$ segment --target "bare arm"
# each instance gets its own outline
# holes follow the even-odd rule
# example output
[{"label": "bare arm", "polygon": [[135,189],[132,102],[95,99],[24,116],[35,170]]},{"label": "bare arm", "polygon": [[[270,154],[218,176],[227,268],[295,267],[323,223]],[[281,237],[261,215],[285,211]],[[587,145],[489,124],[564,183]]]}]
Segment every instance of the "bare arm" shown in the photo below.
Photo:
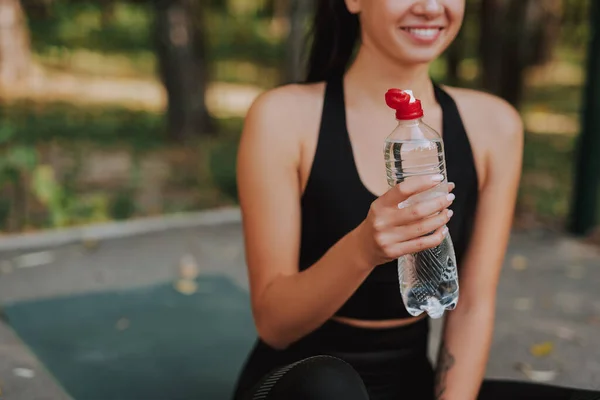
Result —
[{"label": "bare arm", "polygon": [[[396,205],[411,195],[434,186],[438,182],[425,178],[411,181],[394,188],[374,202],[366,220],[337,243],[317,262],[305,271],[299,272],[298,261],[300,234],[300,201],[301,193],[298,174],[300,139],[292,130],[303,125],[298,95],[292,91],[292,97],[280,91],[260,97],[248,113],[238,155],[238,184],[243,221],[253,314],[259,335],[273,347],[283,348],[317,328],[332,316],[353,293],[376,265],[416,250],[436,246],[443,238],[442,228],[449,218],[447,214],[432,215],[446,208],[451,203],[445,197],[400,210]],[[424,237],[419,236],[437,229],[436,234]]]},{"label": "bare arm", "polygon": [[[476,399],[485,371],[491,344],[494,322],[496,289],[510,233],[521,170],[522,150],[522,128],[518,115],[505,104],[501,104],[499,113],[502,117],[495,127],[498,132],[488,133],[488,153],[486,167],[487,174],[480,197],[471,244],[460,269],[460,296],[457,308],[447,316],[438,358],[436,386],[436,400],[463,400]],[[490,119],[482,127],[489,126]],[[494,111],[498,108],[491,107]]]}]

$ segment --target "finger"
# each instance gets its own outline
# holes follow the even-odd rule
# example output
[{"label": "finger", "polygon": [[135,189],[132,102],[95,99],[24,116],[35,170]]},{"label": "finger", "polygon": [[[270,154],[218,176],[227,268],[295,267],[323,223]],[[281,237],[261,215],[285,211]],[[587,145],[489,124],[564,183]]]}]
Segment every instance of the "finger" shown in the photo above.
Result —
[{"label": "finger", "polygon": [[446,210],[446,211],[409,225],[395,227],[386,231],[381,233],[380,240],[383,246],[389,246],[408,241],[434,232],[448,223],[453,214],[453,210]]},{"label": "finger", "polygon": [[455,195],[450,193],[446,195],[441,194],[435,198],[416,203],[402,209],[392,208],[387,209],[381,218],[376,222],[377,230],[385,230],[394,227],[398,227],[416,222],[439,213],[450,206],[455,199]]},{"label": "finger", "polygon": [[454,212],[451,210],[446,210],[438,214],[414,223],[412,224],[395,228],[394,232],[398,242],[404,242],[421,237],[422,236],[430,234],[445,226],[451,218]]},{"label": "finger", "polygon": [[456,186],[454,182],[449,182],[448,185],[448,192],[452,192],[455,188]]},{"label": "finger", "polygon": [[432,188],[441,183],[444,179],[443,175],[432,175],[413,177],[398,184],[391,188],[379,198],[380,202],[385,206],[395,206],[416,194]]},{"label": "finger", "polygon": [[437,229],[433,234],[421,237],[395,245],[390,247],[390,252],[394,258],[398,258],[404,255],[415,253],[438,246],[446,237],[448,233],[448,228],[444,226]]}]

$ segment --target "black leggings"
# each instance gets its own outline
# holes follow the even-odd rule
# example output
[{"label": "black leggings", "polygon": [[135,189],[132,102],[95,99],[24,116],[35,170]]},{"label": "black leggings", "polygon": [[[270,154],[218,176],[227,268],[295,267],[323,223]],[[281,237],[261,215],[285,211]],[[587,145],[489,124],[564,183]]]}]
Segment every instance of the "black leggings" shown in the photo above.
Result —
[{"label": "black leggings", "polygon": [[[337,400],[434,400],[434,370],[427,356],[429,321],[424,319],[408,326],[381,330],[362,329],[331,321],[297,343],[282,351],[275,350],[259,340],[256,344],[240,375],[234,396],[234,400]],[[555,400],[600,400],[600,393],[580,391],[552,386],[506,381],[484,381],[478,400],[527,400],[532,399]]]},{"label": "black leggings", "polygon": [[[312,399],[362,399],[379,400],[398,399],[398,393],[422,400],[432,400],[434,375],[432,367],[427,357],[428,321],[424,319],[406,327],[377,330],[357,328],[333,321],[327,322],[319,329],[283,351],[276,350],[259,340],[255,346],[239,378],[234,400],[295,398]],[[423,394],[430,387],[431,393]],[[348,395],[337,394],[339,390]]]},{"label": "black leggings", "polygon": [[[240,400],[372,400],[360,376],[349,364],[342,360],[331,356],[314,356],[278,369],[267,375],[251,390],[244,395]],[[600,400],[600,393],[545,385],[506,381],[484,381],[478,400],[528,400],[532,399],[555,400]],[[426,398],[422,394],[416,396],[404,393],[399,397],[393,397],[399,400],[421,399]]]},{"label": "black leggings", "polygon": [[313,356],[278,369],[267,375],[251,390],[244,394],[242,400],[276,399],[295,400],[330,400],[334,399],[355,400],[369,399],[367,390],[359,374],[347,363],[337,358],[329,356]]}]

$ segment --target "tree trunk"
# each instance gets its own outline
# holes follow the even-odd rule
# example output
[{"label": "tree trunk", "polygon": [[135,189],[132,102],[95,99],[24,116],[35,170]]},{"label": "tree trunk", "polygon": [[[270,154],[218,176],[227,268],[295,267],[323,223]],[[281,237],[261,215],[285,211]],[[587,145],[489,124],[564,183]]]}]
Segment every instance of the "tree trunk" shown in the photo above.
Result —
[{"label": "tree trunk", "polygon": [[[532,31],[536,28],[528,25],[532,8],[532,0],[483,0],[481,5],[480,40],[479,46],[481,71],[481,81],[483,89],[504,98],[516,107],[520,106],[523,90],[525,69],[529,65],[528,58],[532,50]],[[510,25],[510,29],[505,28]]]},{"label": "tree trunk", "polygon": [[597,173],[600,169],[600,80],[598,73],[600,66],[600,2],[594,1],[591,5],[590,27],[591,35],[588,49],[587,78],[584,87],[584,101],[582,109],[582,131],[578,139],[577,151],[575,155],[576,166],[576,175],[574,180],[573,199],[571,207],[570,224],[570,231],[575,234],[582,235],[587,235],[592,229],[600,224],[599,216],[600,192],[600,177]]},{"label": "tree trunk", "polygon": [[500,85],[502,73],[502,51],[500,50],[503,46],[504,40],[503,29],[507,29],[503,25],[506,0],[482,0],[480,12],[480,38],[479,47],[481,78],[482,87],[486,90],[492,93],[498,93],[500,89]]},{"label": "tree trunk", "polygon": [[458,86],[460,83],[459,68],[460,70],[460,63],[463,57],[464,43],[464,32],[462,29],[461,31],[454,41],[448,49],[446,53],[446,62],[447,66],[446,71],[446,78],[448,85]]},{"label": "tree trunk", "polygon": [[304,69],[303,54],[306,35],[306,20],[311,10],[312,0],[289,0],[289,32],[286,49],[287,53],[286,55],[285,78],[286,82],[299,82],[304,76]]},{"label": "tree trunk", "polygon": [[198,100],[198,108],[200,111],[200,124],[203,128],[203,132],[214,133],[215,126],[206,106],[206,93],[208,89],[209,75],[209,69],[206,39],[208,35],[206,31],[204,20],[204,9],[201,2],[190,0],[187,1],[193,4],[193,14],[196,18],[194,25],[194,46],[197,60],[199,93]]},{"label": "tree trunk", "polygon": [[205,50],[202,5],[195,0],[156,0],[156,19],[157,51],[160,75],[167,91],[168,103],[168,122],[170,137],[175,140],[184,140],[195,136],[212,133],[213,124],[206,107],[205,96],[208,77],[208,71]]},{"label": "tree trunk", "polygon": [[272,10],[272,17],[270,25],[270,34],[276,37],[282,36],[289,31],[290,27],[289,14],[290,2],[294,0],[269,0],[269,6]]},{"label": "tree trunk", "polygon": [[463,83],[460,74],[460,67],[461,61],[465,58],[470,40],[467,34],[468,27],[467,26],[468,21],[474,20],[478,20],[480,16],[480,0],[467,0],[465,3],[465,13],[463,17],[463,26],[455,39],[445,53],[446,69],[446,83],[449,85],[459,86]]},{"label": "tree trunk", "polygon": [[16,84],[25,79],[29,76],[31,65],[31,53],[29,33],[28,28],[23,10],[19,0],[0,0],[0,86],[7,86]]},{"label": "tree trunk", "polygon": [[563,4],[562,0],[546,0],[541,2],[539,1],[532,2],[528,14],[528,22],[536,29],[532,32],[533,38],[533,47],[531,53],[532,57],[529,61],[529,65],[542,65],[551,61],[553,57],[555,47],[560,37],[563,17]]},{"label": "tree trunk", "polygon": [[523,95],[525,70],[528,65],[527,60],[528,55],[532,48],[531,43],[532,36],[530,31],[533,28],[528,25],[527,11],[531,9],[532,0],[511,0],[507,7],[506,20],[513,21],[510,29],[505,30],[503,43],[501,49],[500,76],[497,94],[509,102],[515,107],[519,108]]},{"label": "tree trunk", "polygon": [[490,92],[498,95],[517,107],[521,104],[524,90],[524,82],[526,69],[531,66],[543,64],[551,60],[554,48],[560,32],[560,24],[562,9],[560,0],[481,0],[480,55],[481,77],[482,88]]},{"label": "tree trunk", "polygon": [[43,19],[47,19],[51,17],[52,6],[54,0],[22,0],[21,3],[25,13],[29,18]]},{"label": "tree trunk", "polygon": [[113,21],[115,17],[116,1],[114,0],[102,0],[101,5],[101,23],[103,28],[108,27]]}]

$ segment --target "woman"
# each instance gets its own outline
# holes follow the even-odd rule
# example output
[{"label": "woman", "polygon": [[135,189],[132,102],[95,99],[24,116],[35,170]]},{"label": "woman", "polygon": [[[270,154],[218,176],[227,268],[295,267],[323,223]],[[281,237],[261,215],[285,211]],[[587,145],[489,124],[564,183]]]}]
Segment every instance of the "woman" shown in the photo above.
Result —
[{"label": "woman", "polygon": [[[259,339],[242,372],[236,390],[235,399],[475,399],[480,391],[492,336],[496,287],[509,235],[521,169],[523,130],[518,113],[502,99],[475,91],[435,86],[428,75],[429,65],[452,43],[462,24],[465,0],[322,0],[318,2],[307,84],[283,86],[261,95],[249,109],[240,145],[238,161],[238,181],[245,237],[252,307]],[[397,206],[400,201],[440,183],[428,177],[387,187],[381,144],[397,124],[383,97],[389,88],[411,89],[424,106],[425,122],[444,135],[448,174],[453,194],[400,210]],[[427,360],[428,318],[409,316],[399,295],[396,259],[402,255],[438,245],[444,237],[446,224],[456,247],[461,290],[457,308],[447,314],[436,372]],[[432,235],[420,237],[420,233],[435,231]]]}]

